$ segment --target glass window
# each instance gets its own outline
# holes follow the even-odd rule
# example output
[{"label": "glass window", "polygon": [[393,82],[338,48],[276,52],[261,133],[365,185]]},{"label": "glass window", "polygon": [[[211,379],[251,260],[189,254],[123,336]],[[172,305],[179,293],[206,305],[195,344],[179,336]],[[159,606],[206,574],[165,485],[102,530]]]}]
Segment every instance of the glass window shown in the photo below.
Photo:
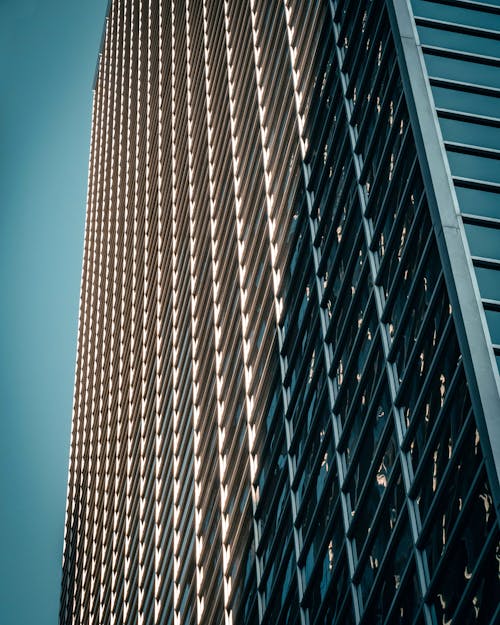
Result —
[{"label": "glass window", "polygon": [[487,310],[485,311],[488,327],[489,327],[492,343],[496,344],[500,344],[500,311],[494,310]]},{"label": "glass window", "polygon": [[474,189],[456,186],[456,192],[460,207],[462,213],[471,214],[500,219],[500,194],[490,192],[478,189]]},{"label": "glass window", "polygon": [[491,65],[431,54],[425,54],[427,69],[430,76],[438,77],[457,81],[497,88],[500,87],[500,68]]},{"label": "glass window", "polygon": [[465,229],[470,249],[472,255],[482,257],[500,260],[500,229],[491,228],[470,224],[465,224]]},{"label": "glass window", "polygon": [[[449,22],[489,29],[500,30],[500,15],[476,10],[463,8],[455,6],[442,4],[425,0],[412,0],[411,4],[416,15]],[[500,6],[499,0],[488,0],[489,4]]]},{"label": "glass window", "polygon": [[479,36],[473,36],[460,32],[451,31],[440,28],[432,28],[425,26],[419,26],[418,29],[421,43],[434,46],[476,54],[495,57],[500,57],[500,40],[492,39]]},{"label": "glass window", "polygon": [[436,106],[441,108],[492,117],[500,117],[500,98],[495,97],[482,94],[463,91],[456,89],[433,86],[432,89]]},{"label": "glass window", "polygon": [[475,267],[476,276],[478,281],[480,293],[482,298],[496,300],[500,300],[500,269],[495,269],[483,267]]},{"label": "glass window", "polygon": [[460,120],[444,118],[440,118],[440,124],[444,140],[454,142],[495,149],[500,149],[500,128],[482,124],[472,123]]},{"label": "glass window", "polygon": [[483,157],[472,154],[467,154],[448,151],[448,158],[452,175],[465,178],[480,180],[488,182],[500,183],[500,161],[492,158]]}]

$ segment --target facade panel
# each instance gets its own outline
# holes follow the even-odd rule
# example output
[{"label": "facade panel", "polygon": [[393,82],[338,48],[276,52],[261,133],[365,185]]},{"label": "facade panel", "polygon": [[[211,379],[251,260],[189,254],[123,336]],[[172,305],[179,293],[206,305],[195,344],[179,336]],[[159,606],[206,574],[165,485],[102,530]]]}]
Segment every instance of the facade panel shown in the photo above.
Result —
[{"label": "facade panel", "polygon": [[389,0],[323,2],[239,0],[111,0],[95,84],[60,615],[60,625],[89,623],[386,624],[496,623],[499,617],[500,330],[499,193],[497,175],[500,88],[499,7],[469,1]]}]

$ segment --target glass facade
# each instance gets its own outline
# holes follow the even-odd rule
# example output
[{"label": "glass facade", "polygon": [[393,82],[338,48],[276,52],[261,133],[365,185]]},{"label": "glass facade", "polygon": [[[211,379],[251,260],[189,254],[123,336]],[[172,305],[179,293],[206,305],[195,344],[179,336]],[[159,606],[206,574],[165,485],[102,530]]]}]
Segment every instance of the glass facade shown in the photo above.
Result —
[{"label": "glass facade", "polygon": [[285,624],[294,625],[495,623],[499,621],[500,407],[500,4],[444,0],[348,0],[308,2],[301,0],[111,0],[96,74],[61,596],[60,624]]}]

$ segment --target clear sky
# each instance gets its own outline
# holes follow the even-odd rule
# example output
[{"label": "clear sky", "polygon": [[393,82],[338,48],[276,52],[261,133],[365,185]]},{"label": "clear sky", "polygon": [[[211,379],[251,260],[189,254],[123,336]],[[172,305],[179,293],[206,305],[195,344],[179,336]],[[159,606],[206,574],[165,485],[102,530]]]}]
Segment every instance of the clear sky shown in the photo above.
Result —
[{"label": "clear sky", "polygon": [[0,377],[0,625],[57,625],[72,400],[90,132],[92,85],[107,0],[0,0]]}]

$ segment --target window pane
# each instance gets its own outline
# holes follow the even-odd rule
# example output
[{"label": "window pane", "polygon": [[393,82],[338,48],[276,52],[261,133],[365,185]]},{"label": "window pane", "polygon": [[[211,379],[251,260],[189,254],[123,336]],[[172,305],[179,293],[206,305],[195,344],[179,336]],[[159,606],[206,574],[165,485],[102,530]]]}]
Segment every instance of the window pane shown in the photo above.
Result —
[{"label": "window pane", "polygon": [[475,270],[482,299],[500,300],[500,270],[482,267],[476,267]]},{"label": "window pane", "polygon": [[460,207],[461,212],[488,217],[500,219],[500,194],[493,193],[477,189],[466,188],[456,186],[456,192]]},{"label": "window pane", "polygon": [[471,154],[466,154],[448,151],[448,158],[452,175],[470,179],[480,180],[488,182],[500,183],[500,161],[493,158],[482,157]]},{"label": "window pane", "polygon": [[485,312],[488,325],[490,332],[492,343],[496,344],[500,344],[500,311],[485,310]]},{"label": "window pane", "polygon": [[[488,29],[500,30],[500,15],[447,5],[430,2],[426,0],[412,0],[412,5],[416,15],[450,22],[478,27]],[[488,4],[500,5],[499,0],[488,0]]]},{"label": "window pane", "polygon": [[500,149],[500,128],[491,126],[444,118],[440,118],[440,124],[444,140],[476,146],[495,149]]},{"label": "window pane", "polygon": [[465,224],[465,229],[470,249],[472,255],[500,260],[500,230],[486,227],[468,224]]},{"label": "window pane", "polygon": [[500,68],[494,66],[431,54],[425,54],[427,69],[430,76],[442,78],[491,87],[500,87]]},{"label": "window pane", "polygon": [[500,117],[500,98],[489,96],[482,94],[466,92],[455,89],[434,86],[432,90],[434,97],[436,107],[479,115],[494,117]]},{"label": "window pane", "polygon": [[424,26],[419,26],[418,29],[421,43],[454,50],[457,50],[474,54],[479,54],[487,56],[500,57],[500,41],[495,39],[473,36],[462,33],[450,31],[438,28],[431,28]]}]

